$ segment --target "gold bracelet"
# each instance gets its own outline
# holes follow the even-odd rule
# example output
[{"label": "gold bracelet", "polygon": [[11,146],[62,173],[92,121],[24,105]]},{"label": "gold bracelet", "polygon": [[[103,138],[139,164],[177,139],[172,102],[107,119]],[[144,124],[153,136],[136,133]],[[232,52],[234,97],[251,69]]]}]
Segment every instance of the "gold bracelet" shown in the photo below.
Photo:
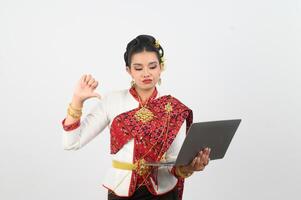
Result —
[{"label": "gold bracelet", "polygon": [[80,118],[82,114],[80,113],[73,112],[72,109],[68,108],[67,110],[68,116],[69,114],[72,118],[77,119],[79,119]]},{"label": "gold bracelet", "polygon": [[77,111],[81,111],[82,109],[82,107],[78,108],[80,109],[76,108],[74,108],[71,104],[73,103],[69,103],[69,107],[72,107],[70,108]]},{"label": "gold bracelet", "polygon": [[71,103],[69,103],[69,106],[67,110],[68,116],[69,114],[72,118],[77,119],[79,119],[81,117],[82,113],[82,111],[81,111],[82,109],[76,109],[72,107]]},{"label": "gold bracelet", "polygon": [[182,178],[186,178],[192,175],[193,173],[194,172],[190,173],[184,173],[182,172],[182,168],[180,167],[176,167],[176,174]]},{"label": "gold bracelet", "polygon": [[82,113],[82,109],[74,109],[71,105],[70,103],[68,109],[69,109],[74,113],[82,114],[80,113]]},{"label": "gold bracelet", "polygon": [[82,108],[78,109],[74,108],[71,104],[70,102],[69,105],[68,109],[70,109],[73,113],[82,114]]}]

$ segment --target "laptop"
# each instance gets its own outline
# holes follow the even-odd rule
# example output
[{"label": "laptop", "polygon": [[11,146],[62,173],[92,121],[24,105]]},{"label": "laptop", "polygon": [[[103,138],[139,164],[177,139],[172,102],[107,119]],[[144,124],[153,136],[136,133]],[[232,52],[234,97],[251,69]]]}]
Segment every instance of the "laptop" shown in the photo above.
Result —
[{"label": "laptop", "polygon": [[146,163],[146,165],[153,166],[175,166],[186,165],[190,164],[197,154],[201,150],[207,147],[212,148],[209,156],[210,160],[222,159],[224,157],[233,137],[242,119],[232,119],[230,120],[226,120],[212,121],[192,123],[189,129],[186,137],[181,148],[177,157],[176,161],[170,162],[160,162]]}]

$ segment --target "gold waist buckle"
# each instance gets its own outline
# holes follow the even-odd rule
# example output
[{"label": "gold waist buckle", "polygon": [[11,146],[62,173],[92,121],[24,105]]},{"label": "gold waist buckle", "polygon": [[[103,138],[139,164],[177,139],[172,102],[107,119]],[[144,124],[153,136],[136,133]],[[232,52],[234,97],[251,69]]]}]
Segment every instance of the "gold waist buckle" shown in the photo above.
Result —
[{"label": "gold waist buckle", "polygon": [[125,162],[114,160],[112,162],[112,166],[115,168],[125,170],[133,170],[137,172],[141,177],[150,171],[150,166],[144,164],[147,162],[143,159],[141,159],[137,161],[135,163],[131,163]]}]

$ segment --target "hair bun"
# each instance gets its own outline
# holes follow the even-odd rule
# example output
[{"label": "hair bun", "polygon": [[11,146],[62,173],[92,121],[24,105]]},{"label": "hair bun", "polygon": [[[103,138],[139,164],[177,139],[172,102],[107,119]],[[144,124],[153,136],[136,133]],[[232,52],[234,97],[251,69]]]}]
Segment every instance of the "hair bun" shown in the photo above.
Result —
[{"label": "hair bun", "polygon": [[155,38],[153,36],[147,35],[140,35],[135,38],[139,40],[139,41],[143,43],[143,42],[148,43],[154,43],[155,42]]},{"label": "hair bun", "polygon": [[139,35],[128,43],[126,48],[126,52],[124,54],[124,61],[125,59],[126,66],[130,66],[131,62],[131,58],[133,54],[145,51],[151,52],[155,52],[157,55],[159,62],[159,63],[163,63],[163,59],[162,58],[164,54],[164,52],[162,46],[155,42],[157,41],[153,36],[144,34],[143,35]]}]

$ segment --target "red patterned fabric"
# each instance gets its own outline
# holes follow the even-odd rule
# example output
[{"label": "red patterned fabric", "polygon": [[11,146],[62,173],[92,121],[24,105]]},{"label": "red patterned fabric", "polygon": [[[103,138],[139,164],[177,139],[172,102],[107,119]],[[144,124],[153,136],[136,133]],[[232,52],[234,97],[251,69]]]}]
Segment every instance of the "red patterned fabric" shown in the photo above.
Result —
[{"label": "red patterned fabric", "polygon": [[[148,101],[147,107],[154,115],[153,119],[148,122],[143,122],[136,119],[134,115],[141,107],[141,105],[137,108],[131,110],[120,114],[113,119],[110,130],[111,136],[111,154],[115,154],[130,140],[134,138],[134,150],[133,163],[142,158],[149,162],[160,161],[163,155],[169,148],[176,136],[182,124],[186,119],[186,134],[192,122],[192,111],[177,99],[169,95],[162,96],[158,98],[155,98],[157,94],[157,90],[155,89]],[[143,176],[139,176],[134,170],[133,172],[129,194],[131,196],[135,190],[137,185],[143,184],[147,186],[150,191],[154,194],[156,193],[151,183],[150,178],[157,182],[156,170],[153,167],[152,173],[149,173]],[[179,178],[178,184],[179,196],[182,197],[184,180]],[[130,93],[138,100],[138,95],[134,87],[130,88]],[[165,107],[169,103],[173,109],[169,112],[167,112]]]},{"label": "red patterned fabric", "polygon": [[68,125],[65,125],[65,122],[66,118],[64,118],[62,122],[61,121],[64,130],[66,131],[70,131],[75,129],[79,127],[80,125],[80,119],[79,119],[73,123]]}]

